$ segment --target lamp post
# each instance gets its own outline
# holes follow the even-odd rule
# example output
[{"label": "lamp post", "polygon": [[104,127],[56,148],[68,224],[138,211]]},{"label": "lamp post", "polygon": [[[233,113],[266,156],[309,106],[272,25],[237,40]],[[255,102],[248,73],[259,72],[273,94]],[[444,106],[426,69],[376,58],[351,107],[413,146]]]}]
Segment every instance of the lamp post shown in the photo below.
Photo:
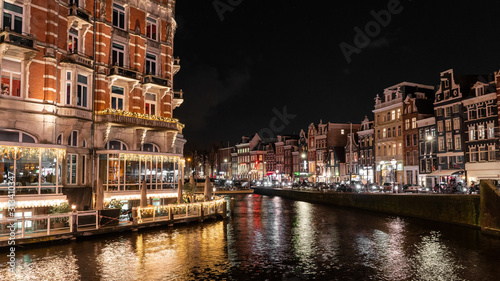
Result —
[{"label": "lamp post", "polygon": [[397,160],[393,158],[390,162],[391,162],[392,168],[392,179],[393,185],[395,185],[396,177],[396,168]]}]

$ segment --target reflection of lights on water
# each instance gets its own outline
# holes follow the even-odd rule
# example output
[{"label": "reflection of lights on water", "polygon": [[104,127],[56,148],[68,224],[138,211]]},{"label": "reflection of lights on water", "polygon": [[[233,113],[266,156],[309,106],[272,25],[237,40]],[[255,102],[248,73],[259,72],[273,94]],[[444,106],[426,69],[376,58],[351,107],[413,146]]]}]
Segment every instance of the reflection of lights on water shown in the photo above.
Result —
[{"label": "reflection of lights on water", "polygon": [[74,254],[65,252],[58,256],[43,257],[41,258],[33,257],[29,255],[24,255],[22,259],[18,259],[16,263],[16,272],[14,273],[10,272],[9,267],[0,268],[0,276],[6,279],[0,278],[0,280],[12,280],[35,281],[41,280],[66,281],[80,280],[81,278],[78,271],[77,260]]},{"label": "reflection of lights on water", "polygon": [[439,232],[431,232],[429,236],[423,237],[421,242],[415,245],[416,251],[414,258],[412,260],[412,264],[415,269],[416,280],[459,280],[460,278],[458,273],[463,267],[457,263],[453,255],[441,239]]},{"label": "reflection of lights on water", "polygon": [[133,248],[129,240],[124,240],[107,244],[101,249],[101,253],[97,257],[97,261],[101,275],[103,280],[134,280],[139,266],[138,257],[133,252]]},{"label": "reflection of lights on water", "polygon": [[315,242],[315,228],[312,223],[314,220],[312,216],[312,207],[311,203],[299,201],[295,202],[296,210],[296,219],[295,226],[293,229],[293,246],[296,253],[298,259],[305,263],[309,265],[314,262],[311,258],[315,255],[316,248],[314,244]]}]

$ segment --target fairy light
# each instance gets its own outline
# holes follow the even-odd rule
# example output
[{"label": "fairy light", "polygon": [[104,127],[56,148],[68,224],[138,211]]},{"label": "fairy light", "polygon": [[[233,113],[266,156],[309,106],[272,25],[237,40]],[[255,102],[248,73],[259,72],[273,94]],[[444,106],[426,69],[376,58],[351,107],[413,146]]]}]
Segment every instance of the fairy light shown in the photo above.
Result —
[{"label": "fairy light", "polygon": [[[58,205],[62,203],[66,203],[69,201],[62,199],[57,199],[55,200],[39,200],[21,201],[17,201],[16,199],[15,206],[17,208],[23,208],[42,207],[46,207]],[[0,202],[0,209],[4,209],[8,207],[8,202]]]},{"label": "fairy light", "polygon": [[131,117],[154,121],[158,121],[176,124],[180,127],[183,128],[186,126],[184,124],[180,123],[178,119],[153,115],[145,114],[134,112],[130,112],[117,109],[113,109],[110,108],[97,112],[97,115],[110,115],[108,114],[123,116],[127,117]]}]

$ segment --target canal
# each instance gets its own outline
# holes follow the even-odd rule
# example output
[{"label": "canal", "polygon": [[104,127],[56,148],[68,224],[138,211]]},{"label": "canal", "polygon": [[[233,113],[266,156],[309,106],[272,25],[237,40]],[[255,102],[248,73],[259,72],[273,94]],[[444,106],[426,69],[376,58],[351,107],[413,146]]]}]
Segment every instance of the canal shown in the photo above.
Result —
[{"label": "canal", "polygon": [[17,272],[13,274],[8,272],[6,253],[1,253],[0,280],[231,280],[466,280],[497,280],[500,275],[500,238],[483,235],[477,230],[469,228],[322,205],[252,194],[235,196],[234,216],[226,221],[209,221],[167,228],[160,228],[137,232],[94,237],[81,241],[46,247],[17,247]]}]

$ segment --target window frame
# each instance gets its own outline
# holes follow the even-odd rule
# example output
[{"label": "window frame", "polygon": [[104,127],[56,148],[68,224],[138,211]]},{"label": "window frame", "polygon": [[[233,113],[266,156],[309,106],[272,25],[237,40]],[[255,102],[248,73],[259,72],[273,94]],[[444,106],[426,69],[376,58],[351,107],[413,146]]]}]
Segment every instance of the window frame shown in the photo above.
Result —
[{"label": "window frame", "polygon": [[[126,7],[117,3],[113,3],[112,8],[112,26],[119,29],[127,31],[127,15],[126,11],[127,11]],[[116,25],[115,22],[115,16],[116,18]]]},{"label": "window frame", "polygon": [[[146,17],[146,37],[151,40],[156,41],[158,40],[159,34],[158,24],[158,20],[150,17]],[[155,33],[149,31],[150,26],[153,27],[153,26],[156,28],[156,32]],[[153,35],[154,34],[154,37]]]},{"label": "window frame", "polygon": [[[110,101],[110,107],[111,109],[120,110],[125,110],[125,89],[124,87],[116,86],[113,85],[111,90]],[[114,91],[115,89],[118,90],[118,89],[122,89],[122,94],[117,93]],[[116,108],[114,107],[113,106],[113,99],[116,99]],[[119,100],[121,100],[121,102],[122,108],[119,108]]]},{"label": "window frame", "polygon": [[[76,106],[78,106],[84,108],[88,108],[89,102],[89,93],[88,88],[89,90],[89,76],[80,74],[77,74],[77,93],[76,98],[77,98],[76,102]],[[81,82],[80,81],[79,77],[84,77],[86,81],[85,83]]]}]

